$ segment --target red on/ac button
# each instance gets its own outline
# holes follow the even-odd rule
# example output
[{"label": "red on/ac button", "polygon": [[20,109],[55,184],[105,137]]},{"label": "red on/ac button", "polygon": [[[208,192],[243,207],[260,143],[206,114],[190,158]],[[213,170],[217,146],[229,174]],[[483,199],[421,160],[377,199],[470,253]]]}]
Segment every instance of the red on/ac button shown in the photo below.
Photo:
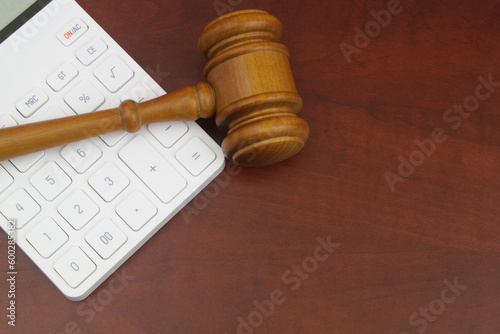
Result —
[{"label": "red on/ac button", "polygon": [[85,22],[79,18],[73,20],[66,25],[58,32],[57,37],[65,46],[69,46],[73,43],[89,29]]}]

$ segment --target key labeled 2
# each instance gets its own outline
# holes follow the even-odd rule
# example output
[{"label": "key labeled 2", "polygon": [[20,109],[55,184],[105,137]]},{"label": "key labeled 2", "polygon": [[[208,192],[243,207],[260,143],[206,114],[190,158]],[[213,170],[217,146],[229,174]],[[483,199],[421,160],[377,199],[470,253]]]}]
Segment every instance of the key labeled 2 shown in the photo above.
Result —
[{"label": "key labeled 2", "polygon": [[97,215],[99,211],[99,207],[95,204],[85,192],[80,189],[78,189],[64,200],[60,206],[58,207],[58,211],[75,230],[79,230],[83,228],[89,221]]}]

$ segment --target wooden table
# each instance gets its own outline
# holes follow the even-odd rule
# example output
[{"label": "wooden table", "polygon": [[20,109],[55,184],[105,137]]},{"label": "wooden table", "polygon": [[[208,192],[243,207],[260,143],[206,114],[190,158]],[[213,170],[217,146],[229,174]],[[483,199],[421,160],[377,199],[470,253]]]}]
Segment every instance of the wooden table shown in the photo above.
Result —
[{"label": "wooden table", "polygon": [[[17,328],[7,328],[3,306],[0,333],[296,333],[403,334],[424,333],[499,334],[500,330],[500,122],[499,1],[422,1],[400,0],[375,1],[221,0],[150,1],[80,0],[80,4],[168,91],[203,80],[202,68],[206,62],[197,50],[197,38],[207,23],[229,9],[263,8],[280,19],[285,27],[282,42],[290,48],[292,70],[305,106],[300,114],[311,126],[311,137],[301,154],[276,166],[254,169],[237,167],[229,163],[220,177],[159,232],[85,301],[78,303],[67,301],[24,254],[18,254]],[[220,143],[224,136],[210,120],[199,123]],[[6,273],[6,257],[2,249],[0,271]],[[5,301],[6,281],[2,279],[0,294]]]}]

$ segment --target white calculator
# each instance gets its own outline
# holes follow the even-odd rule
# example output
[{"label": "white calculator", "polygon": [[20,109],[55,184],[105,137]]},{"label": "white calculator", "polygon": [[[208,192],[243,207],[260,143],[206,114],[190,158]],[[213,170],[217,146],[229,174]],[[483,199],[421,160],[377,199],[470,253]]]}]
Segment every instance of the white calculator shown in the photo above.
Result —
[{"label": "white calculator", "polygon": [[[170,122],[149,125],[133,135],[122,131],[96,137],[89,136],[86,140],[0,162],[0,226],[6,231],[15,223],[17,244],[68,299],[76,301],[84,299],[106,279],[142,245],[222,171],[225,161],[221,148],[194,122]],[[31,0],[0,0],[0,128],[117,107],[125,98],[140,102],[166,93],[74,0],[35,1]]]}]

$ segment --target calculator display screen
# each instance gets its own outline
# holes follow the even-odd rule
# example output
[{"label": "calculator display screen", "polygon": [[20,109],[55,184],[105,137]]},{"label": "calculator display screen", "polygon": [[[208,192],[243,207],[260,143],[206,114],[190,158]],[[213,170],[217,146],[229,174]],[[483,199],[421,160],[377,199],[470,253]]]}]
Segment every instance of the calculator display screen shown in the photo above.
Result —
[{"label": "calculator display screen", "polygon": [[0,30],[4,28],[11,22],[25,11],[32,5],[37,1],[35,0],[0,0]]},{"label": "calculator display screen", "polygon": [[2,42],[36,14],[48,4],[51,0],[0,0],[0,42]]}]

